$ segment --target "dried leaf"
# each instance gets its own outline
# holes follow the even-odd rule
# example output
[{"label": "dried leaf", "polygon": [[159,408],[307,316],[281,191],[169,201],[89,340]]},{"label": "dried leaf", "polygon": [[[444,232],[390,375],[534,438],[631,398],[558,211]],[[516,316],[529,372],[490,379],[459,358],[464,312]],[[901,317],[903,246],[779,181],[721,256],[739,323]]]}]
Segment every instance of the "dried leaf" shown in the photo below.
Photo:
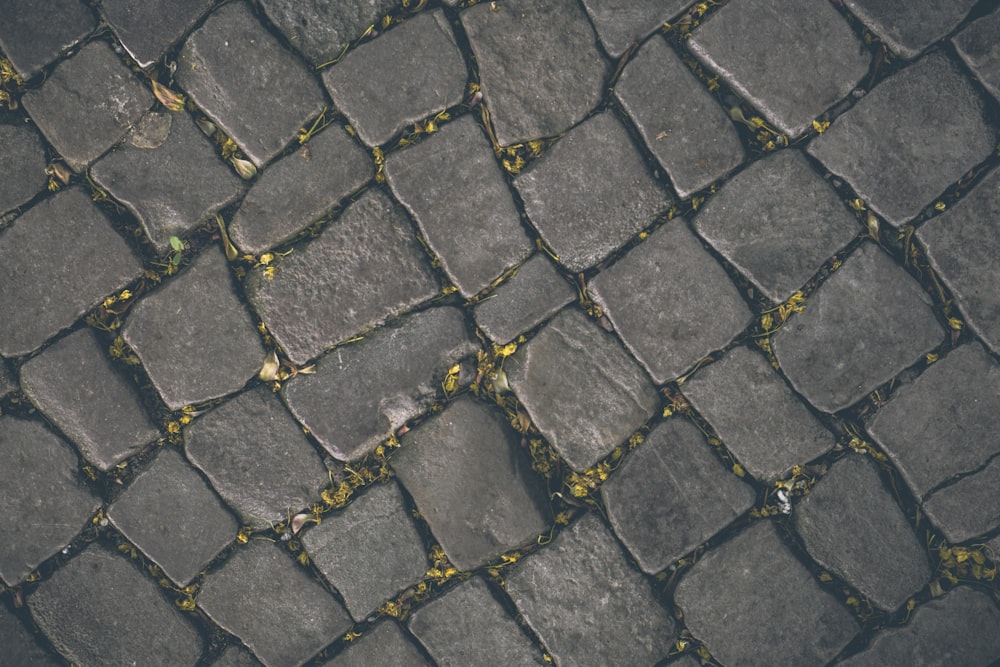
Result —
[{"label": "dried leaf", "polygon": [[276,351],[272,350],[268,354],[258,375],[260,380],[267,382],[275,380],[277,377],[280,365],[277,356]]},{"label": "dried leaf", "polygon": [[230,161],[240,177],[246,180],[252,179],[257,174],[257,169],[253,163],[244,159],[233,157],[229,159]]},{"label": "dried leaf", "polygon": [[173,91],[159,83],[155,80],[151,80],[154,94],[164,107],[172,111],[180,111],[184,109],[185,101],[184,96]]}]

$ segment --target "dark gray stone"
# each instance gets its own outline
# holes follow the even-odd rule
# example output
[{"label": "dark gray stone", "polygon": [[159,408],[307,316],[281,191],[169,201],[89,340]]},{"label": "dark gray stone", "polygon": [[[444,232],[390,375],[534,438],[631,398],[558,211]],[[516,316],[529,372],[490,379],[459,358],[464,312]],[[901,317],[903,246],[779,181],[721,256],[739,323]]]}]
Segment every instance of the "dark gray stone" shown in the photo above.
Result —
[{"label": "dark gray stone", "polygon": [[352,623],[343,608],[323,587],[276,545],[260,540],[251,540],[249,544],[236,550],[225,564],[207,577],[197,599],[198,605],[221,627],[240,638],[267,667],[298,667],[347,631]]},{"label": "dark gray stone", "polygon": [[76,55],[60,64],[39,88],[27,91],[22,97],[23,104],[37,125],[70,167],[78,172],[117,142],[154,102],[153,96],[121,62],[106,42],[96,41],[82,47]]},{"label": "dark gray stone", "polygon": [[484,99],[490,111],[497,140],[502,145],[558,135],[585,117],[600,101],[608,68],[596,45],[596,37],[584,11],[573,0],[551,0],[542,4],[531,0],[507,0],[495,4],[483,2],[462,12],[461,18],[477,63]]},{"label": "dark gray stone", "polygon": [[4,21],[0,25],[0,48],[17,71],[25,78],[32,76],[66,50],[77,43],[96,27],[96,20],[90,9],[78,0],[55,0],[51,2],[39,3],[28,0],[15,0],[4,4]]},{"label": "dark gray stone", "polygon": [[659,184],[652,178],[624,128],[611,111],[594,116],[573,129],[547,152],[533,167],[513,181],[523,200],[527,216],[538,229],[542,238],[557,255],[560,263],[571,271],[581,271],[601,261],[652,222],[669,203],[669,199]]},{"label": "dark gray stone", "polygon": [[942,341],[943,331],[930,310],[930,300],[917,283],[872,243],[865,243],[809,298],[804,311],[790,319],[773,338],[774,351],[778,361],[795,388],[816,407],[827,412],[836,412],[849,406],[917,360],[921,354]]},{"label": "dark gray stone", "polygon": [[87,666],[139,664],[193,665],[201,656],[202,642],[198,633],[165,598],[156,583],[144,575],[122,555],[92,544],[48,579],[28,599],[28,606],[35,620],[63,656],[72,663]]},{"label": "dark gray stone", "polygon": [[[825,132],[810,143],[808,151],[834,173],[844,178],[873,210],[897,228],[916,215],[945,189],[992,152],[996,142],[995,132],[983,120],[983,101],[956,66],[942,52],[934,52],[886,80],[835,121]],[[927,127],[948,127],[948,132],[927,132]]]},{"label": "dark gray stone", "polygon": [[799,151],[785,150],[755,163],[729,181],[705,206],[694,219],[695,228],[717,251],[759,287],[768,298],[777,303],[783,302],[810,279],[827,259],[853,239],[859,230],[857,223],[833,189],[811,169],[807,161]]},{"label": "dark gray stone", "polygon": [[593,23],[603,46],[610,56],[617,58],[624,54],[633,42],[639,42],[663,26],[666,21],[680,12],[688,4],[683,0],[583,0],[583,4]]},{"label": "dark gray stone", "polygon": [[432,298],[438,291],[437,281],[404,213],[380,190],[370,190],[348,208],[340,218],[325,228],[318,238],[280,261],[273,276],[263,266],[250,273],[246,281],[248,299],[293,363],[302,364],[361,331]]},{"label": "dark gray stone", "polygon": [[176,76],[178,82],[198,106],[216,122],[258,167],[272,159],[294,136],[296,131],[323,108],[323,96],[320,88],[307,69],[266,30],[243,1],[224,5],[187,39],[178,57]]},{"label": "dark gray stone", "polygon": [[428,566],[421,538],[413,523],[397,485],[392,482],[371,489],[356,499],[345,509],[325,517],[320,525],[310,528],[301,539],[312,561],[343,598],[348,610],[356,621],[362,621],[382,603],[422,578]]},{"label": "dark gray stone", "polygon": [[488,587],[479,577],[473,577],[414,612],[409,623],[410,630],[425,645],[437,664],[443,667],[452,666],[497,664],[510,665],[545,665],[541,653],[493,596]]},{"label": "dark gray stone", "polygon": [[212,247],[204,250],[184,273],[166,283],[162,288],[143,298],[132,308],[122,334],[125,341],[134,349],[166,405],[173,410],[189,405],[221,397],[237,390],[259,371],[266,353],[256,333],[254,323],[232,287],[229,271],[221,250]]},{"label": "dark gray stone", "polygon": [[627,459],[618,472],[603,485],[601,490],[611,525],[643,570],[650,574],[659,572],[716,533],[752,507],[756,496],[753,489],[728,472],[695,426],[685,419],[675,418],[659,425],[651,431],[645,442]]},{"label": "dark gray stone", "polygon": [[535,631],[559,665],[651,665],[667,655],[674,636],[674,625],[670,615],[653,596],[650,584],[630,566],[611,534],[594,514],[590,513],[562,532],[542,551],[526,558],[506,577],[506,588],[527,624]]},{"label": "dark gray stone", "polygon": [[46,163],[43,145],[38,135],[30,127],[5,124],[0,124],[0,145],[5,146],[0,156],[0,171],[4,176],[0,183],[0,213],[6,212],[28,201],[45,187],[46,181],[45,173]]},{"label": "dark gray stone", "polygon": [[186,114],[162,113],[149,116],[151,121],[166,130],[161,143],[159,135],[153,142],[135,140],[113,151],[96,163],[91,170],[91,177],[134,213],[159,254],[170,249],[170,236],[181,236],[235,199],[242,191],[242,181],[221,162],[212,146]]},{"label": "dark gray stone", "polygon": [[17,617],[4,606],[0,606],[0,644],[4,650],[4,660],[13,666],[22,665],[33,667],[56,667],[62,664],[53,657],[38,644],[33,634],[19,621]]},{"label": "dark gray stone", "polygon": [[424,665],[425,659],[413,644],[392,620],[385,620],[364,634],[362,638],[356,640],[344,651],[331,660],[322,663],[323,667],[369,667],[373,665]]},{"label": "dark gray stone", "polygon": [[677,377],[712,351],[725,346],[751,322],[752,313],[725,271],[704,248],[683,222],[678,220],[659,229],[617,263],[590,281],[589,290],[596,303],[600,304],[627,346],[649,372],[655,382],[661,384]]},{"label": "dark gray stone", "polygon": [[975,4],[977,0],[958,0],[946,3],[939,3],[932,0],[844,0],[844,4],[895,52],[907,59],[912,59],[929,46],[955,29]]},{"label": "dark gray stone", "polygon": [[189,461],[203,471],[220,495],[241,517],[246,524],[259,528],[283,521],[316,500],[324,486],[329,483],[328,473],[317,453],[297,424],[270,389],[265,386],[247,392],[224,404],[194,422],[185,430],[185,448]]},{"label": "dark gray stone", "polygon": [[0,400],[16,390],[18,386],[14,379],[13,374],[8,368],[5,362],[0,358]]},{"label": "dark gray stone", "polygon": [[734,126],[722,108],[662,38],[655,37],[646,43],[624,69],[615,87],[615,95],[636,125],[646,145],[669,176],[681,199],[687,198],[741,164],[746,155]]},{"label": "dark gray stone", "polygon": [[233,243],[246,252],[260,253],[292,236],[330,212],[342,199],[358,189],[374,175],[374,165],[368,156],[338,124],[315,136],[301,149],[281,159],[264,171],[248,192],[230,223],[229,232]]},{"label": "dark gray stone", "polygon": [[400,449],[394,453],[391,464],[399,479],[408,491],[450,560],[459,570],[469,570],[483,565],[487,560],[533,539],[547,528],[548,503],[542,479],[531,470],[530,460],[520,448],[520,439],[498,412],[468,396],[463,396],[451,403],[442,413],[403,436]]},{"label": "dark gray stone", "polygon": [[0,312],[6,314],[0,320],[0,354],[8,357],[26,354],[38,348],[46,340],[71,325],[110,293],[121,288],[142,272],[141,264],[120,236],[81,190],[74,188],[59,193],[33,207],[0,234]]},{"label": "dark gray stone", "polygon": [[386,162],[386,178],[400,201],[413,215],[430,249],[440,258],[442,266],[463,296],[471,297],[485,288],[506,269],[524,260],[534,248],[522,227],[518,211],[487,139],[471,116],[465,116],[447,125],[437,134],[404,151],[391,155]]},{"label": "dark gray stone", "polygon": [[[809,0],[753,0],[723,7],[695,30],[688,44],[693,54],[759,110],[780,132],[794,138],[810,128],[812,120],[849,93],[868,71],[869,52],[844,19],[829,2],[817,4]],[[747,30],[752,30],[752,38],[747,37]],[[773,48],[779,42],[783,48]]]},{"label": "dark gray stone", "polygon": [[754,478],[763,481],[770,481],[783,476],[795,465],[810,461],[835,446],[834,438],[775,373],[768,362],[759,354],[742,346],[729,351],[719,360],[701,369],[683,384],[683,393],[703,417],[707,419],[727,447]]},{"label": "dark gray stone", "polygon": [[477,325],[495,342],[505,343],[549,317],[577,298],[574,289],[555,269],[542,253],[537,253],[518,268],[517,272],[501,285],[487,298],[476,304],[473,310]]},{"label": "dark gray stone", "polygon": [[[683,609],[685,622],[692,635],[703,641],[713,657],[724,664],[769,666],[779,664],[810,665],[824,664],[840,652],[859,629],[851,614],[821,589],[809,572],[782,543],[774,522],[761,520],[724,544],[708,552],[678,584],[675,594],[676,604]],[[762,606],[763,599],[774,603]]]},{"label": "dark gray stone", "polygon": [[348,118],[362,140],[372,146],[383,144],[406,126],[462,101],[467,77],[466,67],[447,20],[441,10],[419,14],[376,39],[353,50],[340,62],[323,72],[323,80],[337,108]]},{"label": "dark gray stone", "polygon": [[90,329],[82,329],[64,338],[24,364],[20,372],[23,390],[43,414],[77,445],[87,460],[105,472],[123,459],[135,453],[159,435],[140,402],[134,383],[114,368],[105,355],[105,347]]},{"label": "dark gray stone", "polygon": [[952,40],[958,53],[983,85],[994,97],[1000,100],[1000,43],[995,39],[1000,30],[1000,9],[971,23]]},{"label": "dark gray stone", "polygon": [[212,663],[212,667],[260,667],[261,663],[248,650],[241,646],[230,646],[216,661]]},{"label": "dark gray stone", "polygon": [[214,4],[212,0],[102,0],[100,5],[109,23],[124,47],[141,68],[149,67],[174,43],[182,37]]},{"label": "dark gray stone", "polygon": [[924,512],[942,531],[950,542],[955,543],[964,542],[991,531],[1000,525],[1000,497],[996,492],[1000,485],[1000,460],[994,458],[989,465],[972,475],[962,478],[960,482],[934,492],[923,505]]}]

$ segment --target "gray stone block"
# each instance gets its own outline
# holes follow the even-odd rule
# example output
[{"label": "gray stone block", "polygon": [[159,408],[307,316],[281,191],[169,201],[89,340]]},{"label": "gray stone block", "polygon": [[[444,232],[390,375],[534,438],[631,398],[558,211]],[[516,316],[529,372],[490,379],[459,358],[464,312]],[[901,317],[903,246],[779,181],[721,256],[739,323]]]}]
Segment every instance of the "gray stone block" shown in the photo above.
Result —
[{"label": "gray stone block", "polygon": [[468,333],[460,310],[445,307],[425,310],[402,319],[398,326],[381,330],[360,341],[339,349],[319,361],[314,375],[300,376],[285,386],[284,395],[291,411],[329,452],[342,461],[361,458],[411,419],[427,409],[439,393],[439,380],[453,363],[478,349]]},{"label": "gray stone block", "polygon": [[964,542],[991,531],[1000,525],[1000,497],[996,492],[1000,485],[1000,461],[993,459],[990,463],[976,473],[961,479],[958,483],[942,488],[930,495],[923,505],[924,512],[942,531],[950,542],[955,543]]},{"label": "gray stone block", "polygon": [[261,663],[248,650],[241,646],[230,646],[216,661],[212,663],[212,667],[260,667]]},{"label": "gray stone block", "polygon": [[844,0],[844,4],[895,52],[908,59],[912,59],[929,46],[955,29],[975,4],[977,0],[958,0],[946,3],[939,3],[932,0]]},{"label": "gray stone block", "polygon": [[408,149],[389,156],[386,161],[386,177],[395,194],[415,219],[429,247],[440,259],[442,266],[463,296],[471,297],[485,288],[506,269],[524,260],[534,248],[522,227],[519,214],[488,140],[471,116],[465,116],[443,127],[440,132]]},{"label": "gray stone block", "polygon": [[56,667],[63,664],[37,643],[34,633],[28,630],[18,619],[16,615],[5,607],[0,607],[0,643],[4,648],[4,658],[11,665],[22,665],[34,667]]},{"label": "gray stone block", "polygon": [[483,96],[490,111],[498,143],[505,145],[558,135],[583,119],[599,102],[603,92],[604,80],[609,70],[596,45],[596,36],[583,10],[573,0],[552,0],[542,3],[531,0],[506,0],[502,3],[481,3],[462,12],[461,19],[478,66]]},{"label": "gray stone block", "polygon": [[[968,170],[987,157],[995,147],[996,133],[984,121],[982,100],[968,81],[942,52],[934,52],[881,83],[851,109],[836,119],[826,132],[812,141],[807,150],[834,173],[844,178],[875,212],[897,227],[902,226]],[[947,131],[927,133],[927,127],[947,128]]]},{"label": "gray stone block", "polygon": [[441,413],[403,436],[400,449],[393,454],[391,466],[424,517],[450,560],[459,570],[471,570],[504,552],[522,545],[547,529],[548,503],[543,481],[531,468],[529,457],[520,448],[520,440],[499,412],[468,396],[462,396],[454,401]]},{"label": "gray stone block", "polygon": [[772,345],[778,361],[795,388],[816,407],[827,412],[836,412],[851,405],[919,359],[920,355],[941,342],[943,331],[931,311],[930,300],[917,283],[872,243],[865,243],[809,298],[804,311],[790,319],[774,337]]},{"label": "gray stone block", "polygon": [[[809,0],[754,0],[727,6],[715,13],[695,30],[688,44],[693,54],[759,110],[778,131],[794,138],[810,128],[812,120],[849,93],[867,72],[870,58],[867,50],[840,14],[828,3],[817,4]],[[753,30],[752,38],[747,37],[747,30]]]},{"label": "gray stone block", "polygon": [[752,507],[756,496],[753,489],[728,472],[695,426],[687,420],[676,418],[660,424],[651,431],[645,442],[626,460],[617,473],[602,486],[601,491],[612,527],[643,570],[651,574],[659,572],[709,538]]},{"label": "gray stone block", "polygon": [[21,0],[5,4],[4,20],[0,28],[0,48],[17,71],[25,78],[31,77],[66,50],[75,45],[94,29],[98,23],[89,8],[78,0],[58,0],[42,3]]},{"label": "gray stone block", "polygon": [[153,64],[170,46],[181,38],[214,4],[211,0],[102,0],[101,5],[104,15],[124,47],[141,68],[146,68]]},{"label": "gray stone block", "polygon": [[662,27],[665,22],[680,12],[688,4],[683,0],[583,0],[583,4],[595,27],[602,44],[610,56],[617,58],[624,54],[633,42],[640,42],[654,32]]},{"label": "gray stone block", "polygon": [[46,162],[43,144],[36,132],[29,127],[9,124],[0,124],[0,145],[5,146],[0,158],[0,171],[4,176],[0,183],[0,214],[22,205],[42,190],[46,183],[45,169]]},{"label": "gray stone block", "polygon": [[987,90],[1000,101],[1000,48],[997,44],[996,36],[1000,31],[1000,9],[971,23],[952,39],[957,52]]},{"label": "gray stone block", "polygon": [[380,623],[349,645],[347,649],[329,661],[322,663],[323,667],[370,667],[374,665],[419,665],[424,663],[425,659],[415,646],[392,620],[387,620]]},{"label": "gray stone block", "polygon": [[[337,107],[349,120],[362,140],[371,147],[385,143],[406,126],[462,101],[467,77],[466,66],[446,18],[440,10],[417,14],[390,31],[348,53],[343,60],[323,72],[323,81]],[[401,66],[409,61],[417,66]]]},{"label": "gray stone block", "polygon": [[17,390],[18,386],[14,378],[13,374],[8,368],[5,362],[0,358],[0,400],[11,393]]},{"label": "gray stone block", "polygon": [[606,111],[590,118],[571,130],[526,172],[513,181],[522,198],[528,217],[565,267],[574,272],[593,266],[626,243],[635,234],[652,223],[657,215],[669,204],[669,199],[658,182],[653,179],[623,126],[612,113]]},{"label": "gray stone block", "polygon": [[506,588],[527,624],[535,631],[559,665],[650,665],[663,658],[670,649],[674,635],[674,624],[670,615],[653,596],[651,586],[628,562],[611,534],[594,514],[590,513],[563,531],[542,551],[526,558],[506,576]]}]

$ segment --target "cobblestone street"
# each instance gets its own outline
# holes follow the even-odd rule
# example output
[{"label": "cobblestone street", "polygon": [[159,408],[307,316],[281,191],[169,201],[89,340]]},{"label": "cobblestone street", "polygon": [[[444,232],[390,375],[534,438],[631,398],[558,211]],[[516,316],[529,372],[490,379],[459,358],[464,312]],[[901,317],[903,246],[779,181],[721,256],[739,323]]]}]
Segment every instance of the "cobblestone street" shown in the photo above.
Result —
[{"label": "cobblestone street", "polygon": [[998,666],[1000,658],[1000,0],[48,0],[0,0],[0,505],[0,665],[274,667],[375,665],[812,666]]}]

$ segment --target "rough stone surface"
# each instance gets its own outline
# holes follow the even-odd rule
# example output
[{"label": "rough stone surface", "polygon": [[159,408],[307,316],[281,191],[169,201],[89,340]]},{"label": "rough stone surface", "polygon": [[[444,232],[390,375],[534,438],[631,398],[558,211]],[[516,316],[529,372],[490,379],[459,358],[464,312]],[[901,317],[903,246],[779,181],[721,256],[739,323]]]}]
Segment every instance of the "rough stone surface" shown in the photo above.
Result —
[{"label": "rough stone surface", "polygon": [[4,648],[4,658],[11,665],[24,665],[34,667],[55,667],[61,664],[40,646],[33,635],[18,619],[13,612],[9,611],[6,607],[0,607],[0,643]]},{"label": "rough stone surface", "polygon": [[493,596],[485,582],[477,577],[473,577],[439,598],[422,607],[413,614],[409,624],[410,631],[425,645],[440,667],[452,666],[497,664],[512,665],[545,665],[541,653]]},{"label": "rough stone surface", "polygon": [[953,543],[963,542],[988,532],[1000,526],[1000,499],[996,492],[1000,484],[1000,459],[994,458],[991,463],[978,472],[932,494],[923,506],[924,512],[936,525],[940,526],[947,539]]},{"label": "rough stone surface", "polygon": [[374,665],[418,665],[426,663],[424,657],[394,622],[387,620],[378,624],[361,638],[351,643],[346,650],[331,660],[323,663],[323,667],[370,667]]},{"label": "rough stone surface", "polygon": [[725,271],[703,247],[682,221],[677,220],[659,229],[616,264],[590,281],[589,292],[604,311],[625,343],[658,384],[674,379],[712,351],[725,346],[751,322],[752,313]]},{"label": "rough stone surface", "polygon": [[[828,3],[816,3],[809,0],[754,0],[723,7],[695,30],[689,44],[693,54],[713,70],[760,111],[779,131],[794,138],[810,127],[812,120],[849,93],[867,72],[869,65],[868,51],[841,15]],[[747,29],[753,29],[753,39],[745,39]],[[783,44],[781,49],[772,48],[777,43]]]},{"label": "rough stone surface", "polygon": [[106,357],[104,346],[90,329],[82,329],[64,338],[22,366],[20,376],[25,393],[47,418],[75,443],[87,460],[103,471],[107,471],[123,459],[135,453],[159,435],[151,422],[140,401],[134,384],[114,367]]},{"label": "rough stone surface", "polygon": [[272,159],[293,137],[298,129],[323,110],[323,99],[320,87],[300,61],[281,47],[277,39],[267,32],[244,2],[225,5],[211,15],[186,41],[178,57],[176,76],[178,82],[198,106],[226,132],[258,167]]},{"label": "rough stone surface", "polygon": [[639,42],[663,26],[663,23],[679,13],[688,4],[682,0],[584,0],[583,4],[595,27],[602,44],[609,55],[615,58],[622,56],[632,43]]},{"label": "rough stone surface", "polygon": [[212,667],[260,667],[261,663],[253,656],[253,654],[241,646],[230,646],[216,661],[212,663]]},{"label": "rough stone surface", "polygon": [[775,303],[783,302],[810,279],[827,259],[853,239],[860,228],[834,190],[810,168],[808,161],[797,151],[787,150],[755,163],[728,182],[705,206],[695,218],[694,225],[698,233]]},{"label": "rough stone surface", "polygon": [[597,47],[595,34],[583,10],[573,0],[557,0],[541,3],[530,0],[505,0],[495,11],[490,3],[481,3],[461,13],[461,19],[477,62],[484,99],[490,110],[497,140],[504,145],[557,135],[583,119],[599,102],[605,77],[609,70]]},{"label": "rough stone surface", "polygon": [[1000,31],[1000,9],[971,23],[952,40],[958,53],[988,91],[1000,101],[1000,45],[995,38]]},{"label": "rough stone surface", "polygon": [[60,64],[39,88],[26,92],[21,100],[32,118],[70,167],[79,171],[117,142],[153,103],[154,97],[121,62],[106,42],[96,41],[81,48],[77,54]]},{"label": "rough stone surface", "polygon": [[[646,145],[669,176],[679,196],[684,200],[723,176],[742,163],[746,155],[734,126],[722,108],[662,38],[655,37],[646,43],[624,69],[615,87],[615,95],[636,125]],[[603,0],[603,4],[620,4],[621,0],[611,1]]]},{"label": "rough stone surface", "polygon": [[977,0],[958,0],[946,3],[938,3],[931,0],[844,0],[844,4],[895,52],[906,58],[913,58],[933,43],[954,30],[975,4]]},{"label": "rough stone surface", "polygon": [[[983,120],[983,102],[969,82],[943,53],[936,51],[884,81],[832,124],[823,134],[810,143],[808,151],[834,173],[845,178],[869,206],[893,225],[900,226],[917,214],[945,189],[990,154],[996,143],[996,134]],[[927,133],[926,127],[947,127],[947,132]]]},{"label": "rough stone surface", "polygon": [[[454,401],[442,413],[402,437],[400,449],[394,453],[391,465],[453,564],[461,570],[470,570],[483,564],[489,559],[531,540],[547,528],[547,499],[541,479],[531,469],[529,457],[521,451],[519,438],[497,411],[465,395]],[[448,461],[450,465],[442,466],[440,461]]]},{"label": "rough stone surface", "polygon": [[699,370],[683,384],[683,394],[711,425],[727,447],[754,478],[766,482],[782,477],[796,464],[803,464],[831,449],[835,445],[834,437],[790,390],[761,355],[742,346],[729,351],[719,360]]},{"label": "rough stone surface", "polygon": [[386,162],[386,178],[398,198],[414,217],[429,247],[439,258],[444,269],[463,296],[471,297],[485,288],[506,269],[522,261],[531,253],[533,246],[522,227],[518,211],[487,139],[471,116],[465,116],[446,126],[437,134],[414,146],[389,157]]},{"label": "rough stone surface", "polygon": [[42,583],[28,599],[28,605],[35,620],[63,656],[73,664],[88,665],[164,664],[192,666],[201,656],[202,642],[197,632],[164,597],[155,582],[144,575],[122,555],[93,544]]},{"label": "rough stone surface", "polygon": [[15,381],[12,373],[8,368],[5,362],[0,358],[0,400],[16,390],[18,386]]},{"label": "rough stone surface", "polygon": [[78,0],[56,0],[44,3],[37,3],[30,0],[15,0],[4,5],[4,22],[0,26],[0,48],[17,71],[25,78],[32,76],[67,49],[76,44],[96,27],[96,20],[91,10]]},{"label": "rough stone surface", "polygon": [[142,68],[152,65],[171,45],[182,37],[213,4],[212,0],[102,0],[101,7],[108,21],[124,47]]},{"label": "rough stone surface", "polygon": [[300,376],[285,386],[284,395],[291,411],[329,452],[342,461],[361,458],[408,421],[427,409],[438,393],[440,379],[455,362],[476,350],[461,314],[456,308],[431,308],[402,319],[398,325],[379,331],[363,340],[336,350],[319,361],[315,375]]},{"label": "rough stone surface", "polygon": [[[13,356],[26,354],[38,348],[46,340],[71,325],[110,293],[121,288],[141,273],[142,267],[134,254],[82,191],[74,188],[59,193],[33,207],[0,233],[0,309],[5,315],[0,321],[0,355]],[[70,262],[66,258],[88,258]]]},{"label": "rough stone surface", "polygon": [[330,212],[347,196],[358,189],[374,175],[374,167],[369,157],[349,136],[339,124],[313,137],[305,147],[281,159],[264,171],[244,198],[229,227],[229,233],[234,244],[246,252],[261,253],[294,235]]},{"label": "rough stone surface", "polygon": [[[462,101],[467,76],[466,67],[447,20],[441,10],[419,14],[374,40],[350,52],[343,60],[323,72],[323,80],[337,108],[348,118],[362,140],[372,146],[383,144],[406,126]],[[415,58],[424,59],[433,66],[400,66]]]},{"label": "rough stone surface", "polygon": [[45,173],[46,163],[43,145],[38,135],[30,127],[7,124],[0,124],[0,145],[5,146],[0,156],[0,171],[3,175],[0,185],[0,213],[8,211],[28,201],[45,187],[46,181]]},{"label": "rough stone surface", "polygon": [[630,566],[614,539],[595,514],[590,513],[565,530],[544,550],[526,558],[506,576],[506,588],[528,625],[535,631],[559,665],[570,665],[653,664],[668,654],[674,634],[674,625],[669,613],[653,598],[651,585]]},{"label": "rough stone surface", "polygon": [[725,471],[723,465],[695,426],[687,420],[673,419],[657,426],[648,436],[645,443],[630,456],[615,475],[602,486],[602,494],[612,527],[644,571],[651,574],[662,570],[750,509],[756,499],[753,489]]},{"label": "rough stone surface", "polygon": [[219,249],[208,248],[195,258],[188,269],[152,294],[141,299],[131,310],[122,334],[125,341],[134,349],[164,402],[171,410],[220,397],[237,390],[259,371],[265,355],[253,322],[232,288],[228,267]]},{"label": "rough stone surface", "polygon": [[326,646],[343,635],[351,625],[351,621],[341,605],[281,548],[266,541],[251,540],[249,544],[236,550],[222,567],[207,577],[197,599],[198,605],[221,627],[240,638],[267,667],[298,667]]},{"label": "rough stone surface", "polygon": [[246,524],[259,528],[283,521],[316,501],[322,489],[329,483],[327,470],[296,422],[269,388],[265,386],[247,392],[198,419],[187,428],[185,434],[185,450],[190,461],[203,471],[220,496],[238,513]]},{"label": "rough stone surface", "polygon": [[797,390],[816,407],[826,412],[836,412],[852,404],[917,360],[920,355],[941,342],[943,331],[931,312],[929,298],[915,281],[896,265],[875,244],[865,243],[810,298],[803,312],[790,319],[775,336],[772,344],[779,363]]},{"label": "rough stone surface", "polygon": [[398,486],[391,482],[371,489],[356,499],[344,510],[325,517],[321,524],[310,529],[304,534],[302,541],[311,560],[341,595],[349,612],[356,621],[362,621],[382,603],[422,578],[428,566],[421,538],[413,523]]},{"label": "rough stone surface", "polygon": [[[705,643],[712,656],[724,664],[757,665],[764,666],[780,664],[812,665],[825,664],[841,651],[859,629],[850,613],[822,590],[808,571],[782,543],[773,522],[759,522],[724,544],[708,552],[680,581],[675,592],[676,604],[683,609],[686,624],[691,633]],[[776,601],[762,609],[761,600]]]},{"label": "rough stone surface", "polygon": [[658,395],[643,372],[612,336],[602,331],[582,313],[574,309],[564,309],[528,343],[506,360],[505,369],[509,383],[531,416],[533,422],[564,459],[575,469],[582,470],[595,464],[651,417],[658,407]]}]

